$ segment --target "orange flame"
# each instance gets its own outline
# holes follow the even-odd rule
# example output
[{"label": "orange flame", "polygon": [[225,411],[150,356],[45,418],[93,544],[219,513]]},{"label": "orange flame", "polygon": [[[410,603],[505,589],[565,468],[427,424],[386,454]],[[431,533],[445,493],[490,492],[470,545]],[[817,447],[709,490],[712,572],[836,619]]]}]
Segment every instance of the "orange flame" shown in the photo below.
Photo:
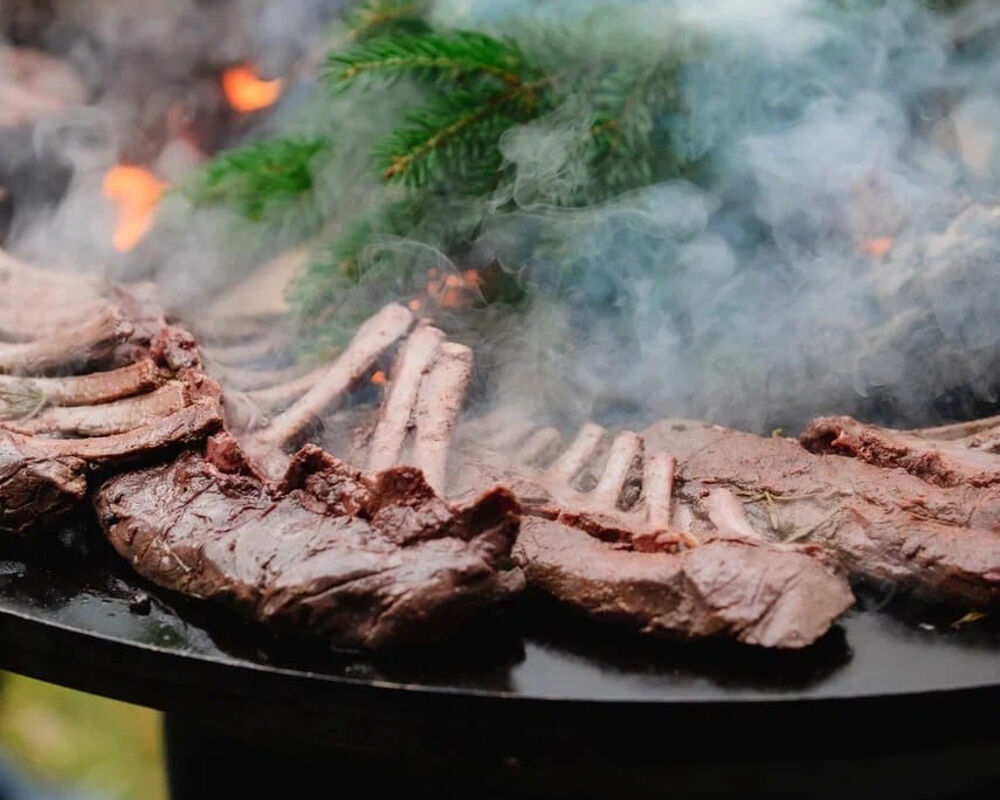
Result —
[{"label": "orange flame", "polygon": [[116,165],[107,172],[103,180],[102,189],[104,195],[113,201],[116,206],[118,219],[111,243],[118,252],[125,252],[133,249],[152,227],[154,209],[166,186],[151,172],[141,167],[121,165]]},{"label": "orange flame", "polygon": [[891,237],[873,237],[863,240],[861,247],[862,251],[871,256],[881,259],[888,255],[894,247],[894,239]]},{"label": "orange flame", "polygon": [[381,370],[379,370],[373,373],[370,380],[372,384],[377,385],[384,385],[387,380],[385,372]]},{"label": "orange flame", "polygon": [[283,86],[282,79],[262,80],[251,65],[232,66],[225,70],[222,76],[222,87],[228,102],[234,110],[244,113],[258,111],[274,104],[280,96]]}]

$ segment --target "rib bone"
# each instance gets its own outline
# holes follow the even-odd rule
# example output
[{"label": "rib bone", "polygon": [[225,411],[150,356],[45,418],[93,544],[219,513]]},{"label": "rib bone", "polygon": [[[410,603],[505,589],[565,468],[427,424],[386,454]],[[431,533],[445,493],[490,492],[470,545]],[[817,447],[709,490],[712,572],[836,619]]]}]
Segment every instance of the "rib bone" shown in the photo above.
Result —
[{"label": "rib bone", "polygon": [[312,425],[340,402],[352,386],[363,378],[382,354],[407,334],[414,322],[414,316],[409,310],[399,304],[389,304],[361,326],[347,348],[336,361],[327,368],[310,390],[274,420],[270,426],[257,434],[256,443],[262,448],[286,449],[301,440]]},{"label": "rib bone", "polygon": [[563,455],[559,457],[549,469],[549,474],[553,480],[569,485],[593,455],[605,433],[605,428],[590,422],[582,426],[577,436]]},{"label": "rib bone", "polygon": [[208,435],[220,429],[222,425],[222,415],[218,402],[210,399],[202,399],[187,407],[149,425],[124,433],[100,437],[77,439],[50,439],[0,431],[0,441],[6,440],[18,447],[20,451],[33,457],[49,458],[76,457],[95,465],[133,456],[141,456],[204,439]]},{"label": "rib bone", "polygon": [[591,495],[595,504],[608,509],[616,509],[629,472],[636,458],[640,455],[642,447],[641,439],[634,432],[626,431],[616,437],[611,447],[603,474]]},{"label": "rib bone", "polygon": [[49,337],[26,343],[10,344],[0,344],[0,373],[27,374],[43,374],[79,365],[105,353],[130,335],[133,329],[131,324],[118,309],[111,307],[92,319],[75,327]]},{"label": "rib bone", "polygon": [[666,530],[671,527],[672,515],[672,496],[677,462],[675,458],[665,452],[657,452],[650,456],[645,462],[644,489],[644,496],[646,520],[647,527],[652,530]]},{"label": "rib bone", "polygon": [[246,392],[248,398],[263,409],[274,409],[286,406],[294,402],[314,387],[329,369],[329,365],[322,365],[299,377],[277,385]]},{"label": "rib bone", "polygon": [[724,488],[718,488],[711,491],[704,503],[710,520],[722,534],[747,539],[758,539],[762,537],[751,526],[742,504],[733,492]]},{"label": "rib bone", "polygon": [[423,471],[428,482],[434,489],[443,495],[445,491],[451,434],[462,406],[471,376],[473,358],[471,349],[455,343],[446,342],[439,345],[436,358],[421,384],[417,405],[416,422],[416,432],[413,455],[414,464]]},{"label": "rib bone", "polygon": [[36,396],[44,403],[59,406],[85,406],[105,403],[151,390],[158,384],[159,380],[155,364],[149,358],[118,369],[84,375],[49,378],[23,378],[0,375],[0,394],[7,393],[13,395]]},{"label": "rib bone", "polygon": [[184,408],[189,402],[188,395],[183,385],[176,381],[165,385],[153,392],[97,406],[57,407],[47,409],[26,420],[1,423],[7,429],[28,435],[55,434],[82,436],[104,436],[122,433],[144,426]]},{"label": "rib bone", "polygon": [[410,425],[422,381],[430,368],[445,337],[444,332],[432,327],[421,327],[407,339],[400,352],[394,367],[390,386],[386,395],[372,441],[369,460],[369,469],[373,471],[385,470],[394,465],[399,457]]},{"label": "rib bone", "polygon": [[520,463],[531,466],[538,463],[544,456],[557,447],[562,438],[558,430],[553,427],[546,427],[538,430],[529,436],[520,449],[517,459]]},{"label": "rib bone", "polygon": [[56,335],[68,326],[77,327],[107,311],[111,305],[107,301],[97,300],[81,306],[73,306],[67,307],[46,302],[44,315],[39,315],[36,307],[19,303],[16,307],[0,308],[0,341],[13,342],[27,342]]}]

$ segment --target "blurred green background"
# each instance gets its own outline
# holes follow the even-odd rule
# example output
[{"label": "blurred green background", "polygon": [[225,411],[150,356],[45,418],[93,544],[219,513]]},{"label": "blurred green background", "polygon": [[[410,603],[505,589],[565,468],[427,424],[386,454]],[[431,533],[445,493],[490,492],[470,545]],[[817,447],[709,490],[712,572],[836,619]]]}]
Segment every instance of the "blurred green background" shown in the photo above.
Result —
[{"label": "blurred green background", "polygon": [[114,800],[165,800],[166,792],[161,741],[161,719],[156,711],[70,690],[9,673],[0,673],[0,748],[31,777],[66,787],[72,787]]}]

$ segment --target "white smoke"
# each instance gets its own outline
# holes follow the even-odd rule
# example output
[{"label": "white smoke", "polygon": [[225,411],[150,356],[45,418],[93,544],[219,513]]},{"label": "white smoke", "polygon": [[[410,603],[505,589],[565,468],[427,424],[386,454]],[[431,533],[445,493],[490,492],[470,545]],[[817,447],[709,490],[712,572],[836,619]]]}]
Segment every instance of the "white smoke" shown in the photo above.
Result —
[{"label": "white smoke", "polygon": [[[712,177],[700,189],[678,181],[651,187],[597,209],[561,211],[536,206],[539,189],[564,179],[573,114],[563,110],[504,137],[504,154],[517,170],[513,197],[522,211],[497,218],[478,242],[482,252],[552,288],[517,329],[497,338],[505,369],[496,381],[501,402],[518,402],[539,417],[653,418],[671,415],[696,416],[756,430],[797,426],[816,413],[853,412],[901,424],[964,415],[995,402],[1000,378],[1000,321],[991,310],[1000,299],[1000,218],[995,211],[1000,164],[995,76],[999,65],[995,5],[971,2],[958,17],[963,30],[913,0],[887,0],[881,3],[729,0],[652,5],[675,27],[669,41],[704,41],[682,73],[688,113],[677,125],[676,136],[692,157],[714,152]],[[462,3],[463,22],[504,28],[497,4]],[[617,19],[633,18],[639,39],[651,4],[621,2]],[[591,14],[610,3],[569,3],[565,13]],[[578,277],[567,296],[557,278],[571,268]],[[503,3],[510,17],[531,13],[530,4]],[[546,240],[545,259],[519,243]]]}]

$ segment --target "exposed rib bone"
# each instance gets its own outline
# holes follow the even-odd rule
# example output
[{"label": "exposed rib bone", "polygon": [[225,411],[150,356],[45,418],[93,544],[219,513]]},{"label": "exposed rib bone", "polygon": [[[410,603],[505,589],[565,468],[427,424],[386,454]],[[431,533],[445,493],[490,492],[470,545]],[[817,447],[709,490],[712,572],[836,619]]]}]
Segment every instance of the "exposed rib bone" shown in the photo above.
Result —
[{"label": "exposed rib bone", "polygon": [[125,433],[108,436],[77,439],[48,439],[0,431],[0,438],[12,439],[22,453],[35,457],[49,458],[56,457],[78,457],[94,465],[129,457],[147,455],[169,448],[201,440],[222,427],[221,410],[217,401],[203,399],[169,416],[160,419],[149,425]]},{"label": "exposed rib bone", "polygon": [[407,334],[414,322],[414,316],[409,310],[399,304],[389,304],[361,326],[347,348],[335,362],[325,369],[324,373],[307,393],[274,420],[271,425],[256,436],[256,443],[264,447],[286,448],[301,440],[312,425],[340,402],[354,384],[363,378],[382,354]]},{"label": "exposed rib bone", "polygon": [[0,373],[27,374],[41,374],[77,366],[105,353],[132,334],[133,327],[119,310],[112,307],[91,320],[52,336],[27,343],[11,344],[0,344]]},{"label": "exposed rib bone", "polygon": [[549,468],[549,474],[555,480],[569,485],[593,455],[605,433],[605,428],[592,423],[587,423],[581,427],[576,437],[564,454]]},{"label": "exposed rib bone", "polygon": [[219,377],[225,385],[230,386],[238,390],[246,392],[266,390],[271,387],[281,386],[298,381],[312,373],[304,371],[301,365],[293,365],[288,367],[275,369],[260,369],[240,367],[228,367],[215,363],[212,370],[213,374]]},{"label": "exposed rib bone", "polygon": [[210,346],[204,349],[207,356],[225,366],[230,367],[237,367],[271,359],[287,350],[287,344],[278,343],[270,337],[266,336],[236,344]]},{"label": "exposed rib bone", "polygon": [[928,439],[934,439],[948,441],[960,439],[978,434],[994,428],[1000,429],[1000,415],[990,417],[972,421],[945,425],[929,428],[917,429],[910,432]]},{"label": "exposed rib bone", "polygon": [[527,465],[535,465],[558,445],[562,438],[560,433],[555,427],[545,427],[536,431],[525,441],[520,450],[517,459],[521,463]]},{"label": "exposed rib bone", "polygon": [[322,365],[299,377],[281,384],[258,390],[246,392],[246,396],[263,409],[274,409],[286,406],[297,400],[312,388],[329,369],[329,365]]},{"label": "exposed rib bone", "polygon": [[46,270],[30,265],[0,247],[0,284],[9,283],[11,287],[15,285],[52,288],[69,286],[76,290],[86,287],[94,288],[99,285],[92,276],[70,272]]},{"label": "exposed rib bone", "polygon": [[711,491],[704,502],[710,520],[722,534],[741,538],[758,539],[762,537],[751,526],[742,504],[733,492],[724,488],[719,488]]},{"label": "exposed rib bone", "polygon": [[472,372],[473,356],[470,348],[449,341],[439,345],[436,358],[421,384],[417,403],[416,432],[413,450],[413,463],[423,471],[429,484],[441,494],[445,494],[451,434],[464,400]]},{"label": "exposed rib bone", "polygon": [[396,464],[403,446],[414,412],[422,379],[430,368],[445,336],[438,328],[422,327],[411,334],[402,347],[395,363],[390,385],[381,409],[380,417],[373,435],[369,460],[369,469],[373,471],[385,470]]},{"label": "exposed rib bone", "polygon": [[44,314],[39,314],[37,308],[25,304],[7,308],[0,308],[0,341],[15,342],[26,342],[55,335],[68,326],[77,327],[107,311],[110,306],[109,302],[97,300],[81,306],[67,307],[46,303]]},{"label": "exposed rib bone", "polygon": [[214,317],[208,321],[191,321],[188,325],[199,340],[207,346],[239,344],[249,338],[267,335],[286,318],[285,314],[276,313],[255,315]]},{"label": "exposed rib bone", "polygon": [[645,465],[644,484],[644,493],[646,524],[651,530],[666,530],[671,527],[672,515],[672,496],[677,462],[673,456],[663,452],[656,452],[647,458]]},{"label": "exposed rib bone", "polygon": [[640,454],[642,447],[641,439],[633,432],[627,430],[616,437],[611,447],[603,474],[592,493],[593,502],[598,506],[611,510],[616,508],[629,472],[635,460]]},{"label": "exposed rib bone", "polygon": [[50,378],[23,378],[0,375],[0,393],[36,395],[45,403],[58,406],[78,406],[97,405],[151,390],[159,383],[158,373],[155,365],[149,358],[115,370],[84,375]]},{"label": "exposed rib bone", "polygon": [[495,433],[489,442],[492,447],[501,451],[508,451],[519,443],[526,443],[527,437],[535,430],[535,423],[526,419],[515,419],[507,422],[503,429]]},{"label": "exposed rib bone", "polygon": [[97,406],[59,407],[49,408],[26,420],[0,423],[4,428],[28,435],[55,434],[82,436],[104,436],[122,433],[153,423],[158,419],[179,411],[189,403],[188,393],[182,384],[173,382],[147,394],[140,395]]}]

